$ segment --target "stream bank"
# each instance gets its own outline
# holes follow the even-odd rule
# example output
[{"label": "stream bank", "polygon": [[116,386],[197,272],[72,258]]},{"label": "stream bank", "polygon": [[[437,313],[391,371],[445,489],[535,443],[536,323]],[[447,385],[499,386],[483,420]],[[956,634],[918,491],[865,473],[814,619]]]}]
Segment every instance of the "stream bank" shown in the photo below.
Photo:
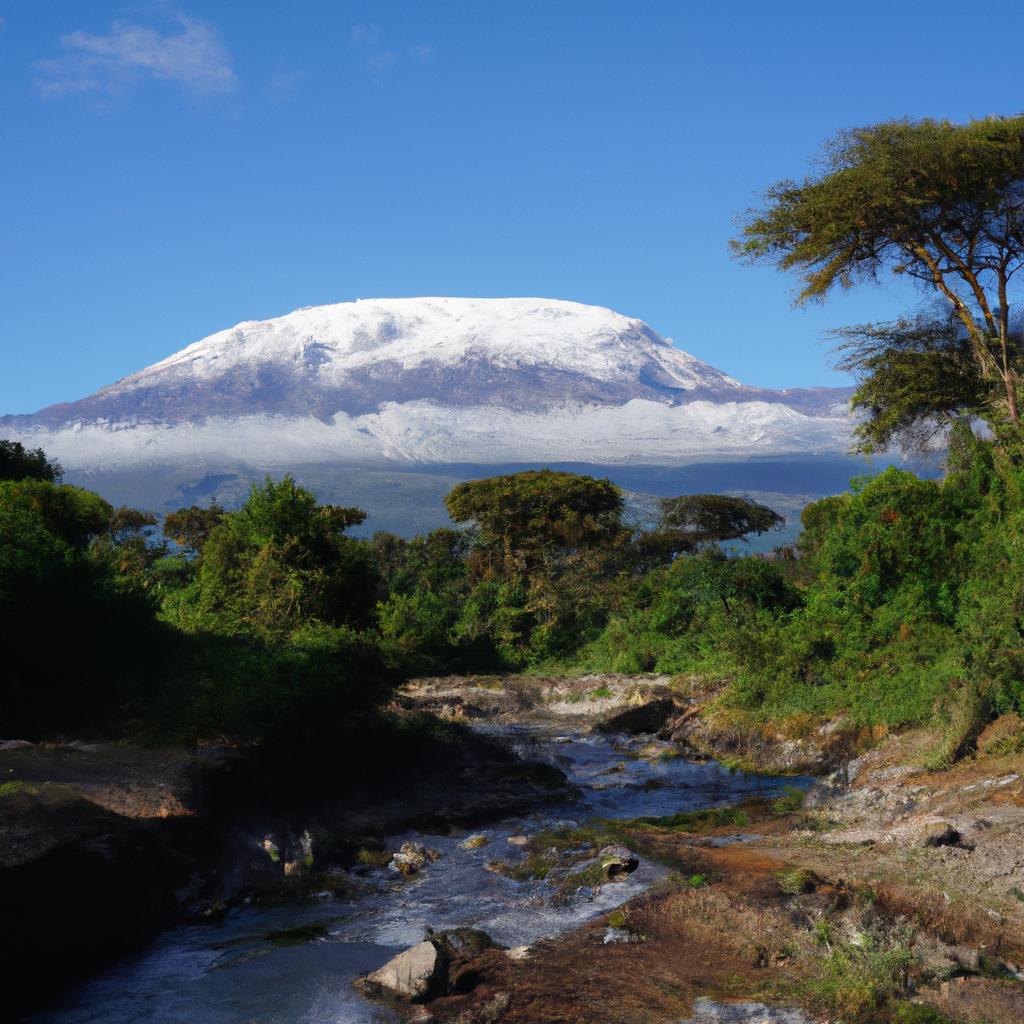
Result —
[{"label": "stream bank", "polygon": [[[773,794],[781,781],[727,770],[714,762],[691,762],[676,755],[670,744],[642,737],[515,725],[480,725],[482,743],[499,741],[523,763],[544,763],[565,773],[572,786],[558,799],[483,825],[439,826],[430,832],[408,828],[385,839],[382,857],[367,855],[345,875],[352,886],[343,896],[323,889],[302,902],[241,904],[213,922],[167,930],[142,952],[124,960],[68,994],[52,1009],[33,1021],[117,1024],[147,1020],[153,1024],[226,1024],[252,1020],[273,1024],[395,1021],[400,1011],[362,998],[351,983],[422,940],[429,927],[438,931],[470,927],[484,930],[496,943],[509,948],[529,947],[587,922],[651,888],[668,874],[657,858],[623,858],[624,870],[599,877],[587,870],[589,853],[583,848],[540,878],[530,870],[530,840],[553,829],[575,829],[595,817],[658,815]],[[426,856],[410,876],[394,869],[396,853],[414,852],[420,843]]]},{"label": "stream bank", "polygon": [[0,748],[0,952],[12,983],[5,988],[4,1011],[12,1020],[50,1000],[66,988],[146,944],[161,931],[184,922],[214,920],[239,904],[285,902],[327,892],[346,899],[358,886],[348,871],[360,850],[380,844],[385,836],[407,828],[438,829],[466,826],[566,798],[569,789],[562,771],[547,762],[530,762],[494,738],[421,714],[398,709],[363,721],[337,749],[258,753],[220,745],[195,749],[84,742],[40,744],[6,741]]}]

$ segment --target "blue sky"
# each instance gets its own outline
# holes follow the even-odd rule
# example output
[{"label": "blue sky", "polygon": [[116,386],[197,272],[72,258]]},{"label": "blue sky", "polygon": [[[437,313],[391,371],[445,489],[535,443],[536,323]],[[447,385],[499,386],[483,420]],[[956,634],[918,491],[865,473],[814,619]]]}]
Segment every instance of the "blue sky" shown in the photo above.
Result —
[{"label": "blue sky", "polygon": [[1012,54],[1024,22],[1019,3],[988,3],[981,27],[952,2],[686,2],[682,0],[419,0],[350,3],[326,0],[114,3],[98,0],[0,0],[0,356],[0,412],[21,412],[82,396],[217,329],[308,305],[361,297],[412,295],[543,295],[601,304],[644,319],[682,347],[748,383],[777,387],[839,382],[821,338],[829,326],[890,316],[918,297],[890,285],[864,289],[809,310],[792,309],[792,282],[770,269],[735,265],[726,251],[735,218],[771,181],[802,174],[819,145],[839,129],[898,116],[967,118],[1024,109],[1019,62]]}]

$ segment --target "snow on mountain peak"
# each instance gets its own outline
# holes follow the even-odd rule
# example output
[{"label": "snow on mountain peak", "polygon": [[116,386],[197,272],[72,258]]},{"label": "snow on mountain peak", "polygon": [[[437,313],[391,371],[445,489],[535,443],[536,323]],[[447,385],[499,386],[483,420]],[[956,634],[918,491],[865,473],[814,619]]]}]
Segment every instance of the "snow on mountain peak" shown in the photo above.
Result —
[{"label": "snow on mountain peak", "polygon": [[246,459],[263,466],[310,462],[381,461],[486,462],[526,459],[671,462],[698,453],[842,450],[849,441],[848,390],[827,388],[777,391],[748,387],[675,347],[643,322],[601,307],[550,298],[424,298],[364,299],[304,308],[273,319],[245,321],[212,335],[79,401],[50,407],[32,416],[0,417],[5,433],[44,447],[67,466],[144,464],[173,460],[202,464],[215,460]]},{"label": "snow on mountain peak", "polygon": [[704,385],[727,386],[738,383],[668,343],[639,319],[631,319],[606,308],[561,300],[533,298],[503,298],[491,299],[430,297],[422,298],[370,299],[304,308],[269,320],[245,321],[202,340],[114,385],[120,388],[174,374],[209,379],[241,366],[315,367],[322,384],[339,384],[347,374],[381,363],[397,363],[405,371],[428,363],[452,367],[464,360],[483,360],[503,368],[544,365],[608,381],[637,373],[653,362],[666,376],[666,385],[686,389]]}]

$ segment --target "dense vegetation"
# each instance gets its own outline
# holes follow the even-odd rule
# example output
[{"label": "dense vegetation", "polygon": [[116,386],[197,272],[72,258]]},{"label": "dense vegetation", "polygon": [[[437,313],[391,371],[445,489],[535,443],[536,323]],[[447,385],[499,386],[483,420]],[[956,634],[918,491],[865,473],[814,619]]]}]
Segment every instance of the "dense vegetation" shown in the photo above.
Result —
[{"label": "dense vegetation", "polygon": [[256,487],[239,510],[187,508],[165,517],[161,539],[153,516],[111,507],[95,494],[46,477],[0,481],[0,619],[6,670],[0,695],[5,733],[37,736],[76,731],[299,744],[339,734],[355,714],[386,701],[395,682],[412,673],[582,670],[711,674],[726,684],[721,707],[765,719],[809,720],[842,711],[862,723],[895,726],[940,717],[968,734],[995,712],[1024,709],[1024,470],[962,424],[955,432],[946,479],[933,482],[896,469],[854,482],[851,491],[807,506],[797,551],[781,549],[772,557],[725,555],[720,544],[778,524],[770,509],[735,497],[704,495],[667,499],[655,528],[632,530],[623,523],[623,495],[609,482],[545,470],[461,484],[447,499],[454,520],[469,524],[406,540],[387,534],[356,540],[345,532],[363,519],[358,509],[323,505],[288,477]]},{"label": "dense vegetation", "polygon": [[798,546],[769,558],[740,556],[721,547],[780,523],[773,510],[733,496],[689,495],[664,500],[660,522],[641,530],[625,525],[622,493],[608,481],[546,470],[462,483],[446,499],[455,527],[408,540],[385,534],[358,541],[345,532],[364,518],[359,509],[322,505],[289,478],[256,487],[240,510],[189,507],[157,519],[63,483],[60,467],[15,442],[0,442],[0,641],[4,655],[0,716],[5,734],[43,735],[79,730],[295,744],[333,736],[359,711],[385,702],[395,682],[412,673],[594,670],[713,674],[724,684],[718,707],[729,713],[798,724],[841,712],[862,724],[900,725],[936,719],[949,726],[938,760],[954,757],[993,713],[1024,710],[1024,437],[1019,408],[1024,345],[1011,313],[1017,271],[1024,265],[1024,117],[971,122],[890,122],[842,134],[829,146],[814,176],[773,186],[734,244],[741,257],[772,262],[801,276],[800,302],[887,272],[911,276],[943,309],[841,330],[843,366],[857,375],[858,443],[867,452],[940,440],[948,449],[946,477],[932,482],[894,468],[805,508]]}]

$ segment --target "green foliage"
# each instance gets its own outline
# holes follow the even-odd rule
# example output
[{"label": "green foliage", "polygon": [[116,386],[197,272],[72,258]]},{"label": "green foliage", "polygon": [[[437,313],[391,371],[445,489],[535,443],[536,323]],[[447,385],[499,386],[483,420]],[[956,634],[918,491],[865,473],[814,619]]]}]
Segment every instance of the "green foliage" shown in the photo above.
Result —
[{"label": "green foliage", "polygon": [[111,545],[97,543],[111,538],[110,528],[119,521],[110,506],[96,495],[80,489],[38,480],[0,481],[0,648],[5,656],[0,681],[0,718],[9,734],[39,737],[53,731],[106,721],[109,727],[122,728],[137,712],[133,696],[151,673],[150,664],[164,654],[166,635],[155,621],[151,600],[121,579]]},{"label": "green foliage", "polygon": [[621,524],[622,492],[608,481],[570,473],[540,470],[465,482],[456,486],[444,500],[452,520],[459,523],[472,522],[479,527],[481,547],[492,557],[501,557],[505,571],[531,567],[539,560],[584,549],[611,545],[624,538],[625,532]]},{"label": "green foliage", "polygon": [[811,870],[799,868],[787,868],[775,873],[782,893],[794,896],[814,891],[819,882],[817,876]]},{"label": "green foliage", "polygon": [[854,374],[860,383],[851,400],[852,408],[863,415],[855,429],[855,449],[866,453],[883,452],[898,444],[910,451],[926,451],[954,421],[964,417],[982,417],[992,396],[973,359],[970,339],[961,325],[950,319],[933,320],[920,317],[883,324],[866,324],[833,332],[843,339],[838,369]]},{"label": "green foliage", "polygon": [[38,480],[49,483],[60,483],[64,472],[58,463],[48,459],[41,448],[26,450],[21,442],[0,439],[0,481]]},{"label": "green foliage", "polygon": [[286,639],[310,619],[333,625],[365,626],[371,618],[378,579],[369,546],[344,535],[344,530],[362,521],[365,515],[357,509],[319,505],[314,496],[287,477],[278,482],[268,480],[261,486],[254,486],[247,502],[239,510],[225,514],[203,542],[193,586],[166,606],[170,620],[191,632],[207,631],[231,635],[247,635],[270,641]]},{"label": "green foliage", "polygon": [[199,554],[212,532],[223,520],[225,512],[218,504],[214,503],[207,508],[192,506],[169,513],[163,519],[163,535],[192,554]]},{"label": "green foliage", "polygon": [[[962,326],[967,343],[960,351],[941,344],[915,350],[900,344],[885,346],[861,365],[868,378],[859,391],[862,401],[882,414],[870,418],[861,440],[872,444],[920,417],[949,411],[949,404],[970,406],[982,384],[990,400],[981,410],[995,430],[1017,445],[1020,440],[1018,381],[1023,364],[1020,339],[1011,332],[1009,296],[1014,274],[1024,265],[1024,210],[1019,200],[1024,181],[1024,116],[984,119],[960,125],[941,120],[892,121],[844,132],[829,145],[816,173],[802,182],[782,181],[767,190],[764,209],[749,212],[741,236],[732,246],[742,259],[774,262],[779,269],[796,271],[801,279],[798,302],[822,299],[836,287],[847,288],[885,272],[911,275],[938,298]],[[924,387],[929,380],[938,385],[935,402],[930,401]],[[974,379],[961,370],[965,355],[973,365]],[[910,377],[915,367],[924,373],[920,383]]]},{"label": "green foliage", "polygon": [[913,955],[908,947],[897,942],[876,944],[866,936],[863,946],[844,944],[832,949],[822,961],[820,976],[808,986],[808,994],[815,1004],[835,1014],[842,1024],[870,1024],[878,1019],[879,1011],[906,992]]},{"label": "green foliage", "polygon": [[0,503],[9,508],[19,508],[38,516],[43,528],[61,539],[74,549],[81,550],[110,527],[113,519],[113,508],[97,495],[81,488],[64,485],[60,486],[41,480],[25,479],[18,482],[0,481]]},{"label": "green foliage", "polygon": [[770,508],[748,499],[725,495],[699,494],[662,499],[662,526],[668,530],[679,531],[686,535],[692,545],[741,539],[752,533],[761,534],[782,525],[783,519]]},{"label": "green foliage", "polygon": [[[257,487],[238,511],[186,509],[164,521],[165,534],[187,550],[171,554],[154,536],[155,517],[129,508],[114,509],[91,492],[38,480],[0,481],[0,629],[6,657],[0,711],[11,731],[40,736],[67,726],[180,737],[214,736],[270,745],[316,744],[342,734],[352,720],[384,699],[398,677],[416,672],[494,672],[523,669],[709,674],[730,681],[718,702],[726,716],[811,722],[842,712],[856,724],[898,726],[921,721],[940,726],[929,764],[939,768],[965,754],[991,715],[1024,712],[1024,472],[1001,447],[976,437],[962,422],[952,430],[948,473],[943,481],[924,480],[894,468],[805,508],[796,561],[730,556],[708,542],[774,523],[772,511],[710,496],[673,500],[665,529],[689,534],[694,551],[648,568],[619,520],[620,497],[607,483],[563,474],[518,474],[464,487],[455,505],[478,518],[478,530],[440,530],[409,541],[379,533],[370,543],[345,534],[363,515],[356,509],[323,505],[289,478]],[[658,827],[699,828],[720,823],[716,811],[710,818],[661,822]],[[778,800],[774,813],[793,813],[800,798],[794,793]]]}]

